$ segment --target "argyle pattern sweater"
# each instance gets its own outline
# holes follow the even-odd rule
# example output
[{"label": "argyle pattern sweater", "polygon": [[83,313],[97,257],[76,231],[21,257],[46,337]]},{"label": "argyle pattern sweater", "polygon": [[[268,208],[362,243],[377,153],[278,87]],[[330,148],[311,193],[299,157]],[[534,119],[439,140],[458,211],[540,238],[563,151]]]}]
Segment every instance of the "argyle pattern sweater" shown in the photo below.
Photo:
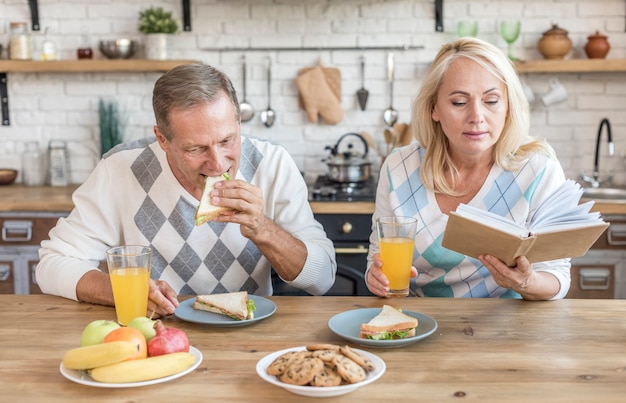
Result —
[{"label": "argyle pattern sweater", "polygon": [[[441,242],[449,216],[441,212],[433,192],[427,190],[421,180],[420,169],[425,150],[415,143],[397,150],[387,157],[381,169],[376,198],[376,208],[373,216],[368,259],[368,269],[371,264],[373,254],[380,252],[375,227],[376,218],[382,216],[409,216],[418,219],[418,232],[416,237],[413,263],[419,272],[417,278],[412,280],[411,288],[418,296],[441,297],[501,297],[520,298],[518,293],[498,286],[489,272],[478,260],[442,247]],[[541,154],[535,154],[516,172],[505,171],[501,167],[494,165],[481,189],[468,204],[497,214],[527,227],[535,210],[549,194],[565,181],[564,173],[558,161]],[[563,297],[569,289],[570,279],[570,258],[533,264],[534,270],[551,272],[561,283],[561,289],[554,299]]]},{"label": "argyle pattern sweater", "polygon": [[[118,146],[105,155],[86,181],[73,195],[75,207],[67,218],[61,218],[40,250],[40,261],[36,272],[38,284],[45,293],[76,299],[76,284],[82,275],[98,266],[99,262],[105,260],[105,252],[110,247],[123,244],[144,244],[153,247],[151,278],[166,280],[180,296],[245,290],[252,294],[272,295],[270,264],[253,243],[242,235],[238,224],[210,222],[196,227],[193,219],[199,202],[181,186],[169,167],[166,156],[153,137]],[[236,177],[261,187],[264,195],[264,215],[305,243],[308,253],[306,263],[300,275],[288,284],[316,295],[325,293],[333,285],[336,268],[334,250],[321,225],[314,218],[308,203],[308,191],[301,174],[285,149],[265,141],[242,137],[240,168]]]}]

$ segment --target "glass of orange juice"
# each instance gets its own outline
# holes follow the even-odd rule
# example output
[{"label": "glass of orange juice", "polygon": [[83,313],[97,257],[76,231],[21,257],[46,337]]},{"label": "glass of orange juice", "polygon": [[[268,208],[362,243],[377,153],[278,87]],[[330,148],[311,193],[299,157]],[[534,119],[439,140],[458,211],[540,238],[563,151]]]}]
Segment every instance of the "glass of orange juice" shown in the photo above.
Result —
[{"label": "glass of orange juice", "polygon": [[112,287],[118,324],[127,325],[134,317],[146,316],[148,299],[152,250],[149,246],[133,245],[124,245],[109,249],[106,253],[109,273]]},{"label": "glass of orange juice", "polygon": [[380,256],[383,262],[382,270],[389,281],[389,290],[387,294],[388,297],[405,297],[409,295],[410,276],[413,259],[414,243],[417,227],[417,219],[410,217],[402,217],[391,216],[377,218],[377,227],[380,252]]}]

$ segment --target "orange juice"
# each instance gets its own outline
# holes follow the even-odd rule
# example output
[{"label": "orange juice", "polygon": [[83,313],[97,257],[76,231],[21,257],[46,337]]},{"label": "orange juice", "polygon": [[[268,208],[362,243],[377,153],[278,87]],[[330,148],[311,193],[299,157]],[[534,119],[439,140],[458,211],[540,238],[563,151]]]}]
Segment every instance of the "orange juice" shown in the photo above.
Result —
[{"label": "orange juice", "polygon": [[149,285],[149,270],[144,267],[127,267],[113,270],[110,274],[111,283],[113,291],[118,322],[123,325],[127,324],[136,317],[142,316],[146,316],[147,308]]},{"label": "orange juice", "polygon": [[390,294],[401,294],[408,295],[408,290],[410,279],[410,275],[413,257],[414,243],[412,239],[400,237],[390,237],[388,238],[382,238],[379,243],[381,257],[383,261],[383,266],[382,270],[389,280],[389,284]]}]

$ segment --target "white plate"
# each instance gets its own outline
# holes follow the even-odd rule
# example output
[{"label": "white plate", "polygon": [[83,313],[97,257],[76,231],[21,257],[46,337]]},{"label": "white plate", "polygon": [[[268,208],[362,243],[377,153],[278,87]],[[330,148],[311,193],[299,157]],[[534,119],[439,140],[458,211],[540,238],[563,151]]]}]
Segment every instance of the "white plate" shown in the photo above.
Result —
[{"label": "white plate", "polygon": [[182,302],[175,311],[175,316],[183,320],[191,322],[210,325],[220,327],[228,327],[243,326],[251,324],[273,315],[276,310],[276,305],[272,301],[262,297],[249,294],[249,298],[253,300],[256,308],[253,319],[241,320],[236,320],[225,315],[194,309],[193,304],[196,298],[190,298]]},{"label": "white plate", "polygon": [[189,368],[176,374],[152,380],[138,382],[120,383],[105,383],[96,381],[91,378],[85,370],[78,370],[68,369],[64,367],[63,363],[60,364],[60,371],[63,376],[71,381],[85,385],[106,388],[125,388],[145,386],[166,382],[183,376],[191,372],[199,366],[202,361],[203,357],[202,353],[194,347],[190,345],[189,351],[195,358],[193,365]]},{"label": "white plate", "polygon": [[297,347],[281,350],[270,354],[261,359],[256,366],[257,374],[264,380],[272,384],[283,388],[292,393],[304,396],[313,397],[328,397],[344,395],[373,382],[382,376],[386,369],[385,362],[377,356],[368,352],[354,348],[354,350],[369,358],[373,363],[375,367],[374,371],[368,373],[367,377],[364,381],[352,384],[338,386],[324,387],[306,386],[292,385],[279,381],[276,376],[267,375],[267,367],[279,356],[290,351],[302,351],[306,350],[306,346]]},{"label": "white plate", "polygon": [[405,310],[402,311],[407,315],[416,318],[418,321],[416,336],[402,339],[390,340],[378,340],[366,339],[359,337],[361,324],[366,323],[381,312],[382,308],[365,308],[347,311],[335,315],[328,321],[328,325],[331,331],[337,335],[345,339],[360,345],[371,347],[384,348],[402,347],[419,341],[429,336],[436,331],[438,325],[435,319],[421,313]]}]

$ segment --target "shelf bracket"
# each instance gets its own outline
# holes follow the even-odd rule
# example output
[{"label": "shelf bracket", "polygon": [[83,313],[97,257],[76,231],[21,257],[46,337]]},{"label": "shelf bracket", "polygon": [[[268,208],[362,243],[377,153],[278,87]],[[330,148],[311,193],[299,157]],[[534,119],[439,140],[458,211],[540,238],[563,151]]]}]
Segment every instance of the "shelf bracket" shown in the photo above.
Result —
[{"label": "shelf bracket", "polygon": [[444,28],[443,27],[443,0],[435,0],[435,30],[438,32],[443,32]]},{"label": "shelf bracket", "polygon": [[32,30],[35,31],[40,31],[39,13],[38,8],[38,0],[29,0],[30,9],[31,9]]},{"label": "shelf bracket", "polygon": [[2,120],[2,126],[10,126],[9,115],[8,101],[7,78],[7,72],[0,72],[0,104]]},{"label": "shelf bracket", "polygon": [[183,18],[183,30],[187,32],[191,32],[191,0],[182,0]]}]

